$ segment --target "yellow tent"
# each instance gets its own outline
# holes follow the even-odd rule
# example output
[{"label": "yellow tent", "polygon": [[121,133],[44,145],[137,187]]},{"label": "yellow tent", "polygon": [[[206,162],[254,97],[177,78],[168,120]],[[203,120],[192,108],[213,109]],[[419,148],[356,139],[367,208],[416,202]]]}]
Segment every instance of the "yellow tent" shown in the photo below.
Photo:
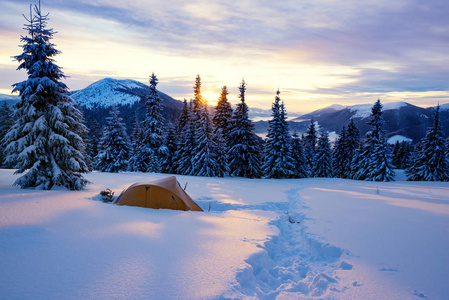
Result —
[{"label": "yellow tent", "polygon": [[145,207],[156,209],[163,209],[203,211],[185,192],[178,183],[175,176],[170,176],[165,178],[146,183],[136,183],[132,185],[124,191],[121,194],[115,202],[116,204],[121,205]]}]

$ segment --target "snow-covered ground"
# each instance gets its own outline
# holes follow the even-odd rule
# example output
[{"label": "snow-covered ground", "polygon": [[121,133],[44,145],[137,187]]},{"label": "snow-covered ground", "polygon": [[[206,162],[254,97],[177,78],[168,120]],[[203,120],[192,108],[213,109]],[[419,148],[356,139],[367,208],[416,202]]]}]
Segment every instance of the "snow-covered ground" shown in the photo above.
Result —
[{"label": "snow-covered ground", "polygon": [[[269,299],[325,298],[330,299],[449,299],[449,183],[407,182],[379,183],[334,179],[256,180],[237,178],[210,178],[177,176],[182,185],[188,182],[187,191],[206,212],[187,212],[118,206],[101,202],[98,193],[108,187],[118,194],[131,183],[158,179],[165,175],[134,173],[108,174],[94,172],[86,176],[92,183],[85,191],[74,192],[62,190],[43,191],[19,189],[11,186],[16,178],[12,170],[0,170],[0,294],[2,299]],[[397,179],[404,179],[400,171]]]}]

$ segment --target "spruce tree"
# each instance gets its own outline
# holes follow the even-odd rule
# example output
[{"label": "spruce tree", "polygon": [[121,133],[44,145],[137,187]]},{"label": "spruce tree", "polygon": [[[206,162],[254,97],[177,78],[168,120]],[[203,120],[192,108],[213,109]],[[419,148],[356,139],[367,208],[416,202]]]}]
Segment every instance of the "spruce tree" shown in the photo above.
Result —
[{"label": "spruce tree", "polygon": [[230,132],[230,144],[229,157],[230,161],[229,166],[231,176],[254,178],[259,178],[261,173],[260,166],[260,152],[256,137],[253,132],[254,126],[248,115],[248,107],[245,101],[246,84],[243,80],[239,88],[240,94],[239,93],[240,102],[234,111],[232,128]]},{"label": "spruce tree", "polygon": [[415,155],[413,162],[409,169],[406,172],[409,181],[449,181],[449,161],[446,154],[446,144],[440,124],[439,115],[439,105],[434,114],[433,126],[427,131],[425,138],[422,139],[421,146],[417,148],[418,150]]},{"label": "spruce tree", "polygon": [[192,161],[193,168],[190,174],[192,175],[199,176],[213,177],[221,175],[217,152],[217,146],[215,142],[212,125],[207,108],[207,104],[199,109],[201,113],[200,118],[197,122],[197,130],[195,135],[196,147],[194,151],[195,154]]},{"label": "spruce tree", "polygon": [[103,135],[100,141],[99,152],[96,158],[96,169],[103,172],[111,172],[113,173],[128,170],[128,165],[129,153],[131,146],[121,117],[119,117],[119,112],[116,106],[112,106],[109,117],[106,117],[107,123],[104,129]]},{"label": "spruce tree", "polygon": [[315,167],[314,172],[314,177],[332,177],[333,175],[332,157],[330,144],[328,132],[324,131],[320,136],[318,140],[318,145],[317,150]]},{"label": "spruce tree", "polygon": [[345,178],[353,178],[355,173],[357,169],[359,157],[359,152],[361,144],[360,143],[360,133],[353,119],[349,122],[346,132],[346,142],[344,143],[344,147],[346,154],[345,161],[346,169]]},{"label": "spruce tree", "polygon": [[268,138],[264,149],[264,160],[262,168],[263,174],[268,178],[287,178],[293,176],[294,161],[291,155],[289,127],[286,119],[284,105],[280,103],[280,91],[278,90],[276,94],[275,100],[272,106],[272,118],[269,122],[269,127],[267,137]]},{"label": "spruce tree", "polygon": [[350,168],[350,164],[348,161],[345,148],[347,140],[347,133],[345,127],[343,126],[342,130],[335,143],[332,154],[332,162],[333,166],[334,176],[338,178],[347,178],[348,169]]},{"label": "spruce tree", "polygon": [[315,176],[314,175],[315,163],[316,153],[317,133],[314,120],[312,119],[305,136],[303,140],[304,150],[306,161],[311,177]]},{"label": "spruce tree", "polygon": [[292,136],[291,143],[291,156],[293,159],[294,166],[293,170],[294,172],[292,177],[295,178],[305,178],[309,177],[308,168],[306,164],[306,160],[304,155],[303,144],[301,140],[295,132]]},{"label": "spruce tree", "polygon": [[218,100],[217,107],[216,105],[214,114],[213,121],[215,132],[220,132],[223,137],[225,141],[229,140],[229,132],[231,128],[232,122],[232,117],[233,111],[231,105],[228,101],[227,97],[228,93],[227,86],[223,86],[222,91]]},{"label": "spruce tree", "polygon": [[386,139],[386,132],[382,129],[383,125],[382,114],[382,105],[378,99],[372,108],[371,119],[368,124],[372,126],[372,131],[367,132],[363,146],[362,151],[359,155],[359,159],[354,178],[359,180],[380,181],[393,181],[395,175],[391,161],[392,159]]},{"label": "spruce tree", "polygon": [[188,175],[192,172],[193,168],[193,158],[195,154],[194,152],[196,147],[195,140],[195,125],[193,119],[193,104],[191,100],[188,104],[184,99],[184,107],[180,117],[176,131],[179,138],[177,144],[177,151],[175,155],[176,160],[176,173],[183,175]]},{"label": "spruce tree", "polygon": [[150,77],[149,84],[150,82],[150,90],[149,95],[146,101],[146,117],[143,122],[143,131],[144,129],[143,140],[144,144],[150,149],[153,154],[153,156],[147,170],[149,172],[159,172],[161,169],[161,157],[165,151],[163,132],[163,124],[164,120],[161,112],[162,106],[156,87],[158,83],[158,80],[154,73]]},{"label": "spruce tree", "polygon": [[151,167],[154,163],[155,157],[154,151],[148,147],[145,143],[143,138],[144,132],[142,127],[136,115],[135,119],[131,138],[131,154],[129,160],[129,165],[128,167],[130,171],[139,172],[147,172]]},{"label": "spruce tree", "polygon": [[3,142],[3,139],[10,130],[14,124],[14,120],[9,106],[5,100],[0,109],[0,163],[0,167],[11,168],[13,167],[13,164],[6,164],[5,161],[6,156],[5,155],[5,146]]},{"label": "spruce tree", "polygon": [[19,91],[20,99],[15,108],[16,121],[4,139],[7,154],[6,163],[14,165],[19,169],[15,173],[26,173],[16,180],[14,184],[22,188],[33,187],[41,189],[50,189],[54,186],[63,186],[72,190],[81,190],[88,182],[81,174],[89,171],[84,158],[85,145],[80,135],[87,131],[86,127],[81,123],[83,119],[81,112],[76,108],[74,100],[70,97],[67,86],[60,81],[66,77],[60,67],[55,64],[53,57],[60,53],[51,41],[55,32],[51,29],[47,29],[48,14],[42,15],[40,4],[33,7],[24,29],[28,32],[29,36],[21,37],[23,53],[14,57],[20,64],[18,70],[23,69],[27,71],[28,79],[13,85],[13,92]]},{"label": "spruce tree", "polygon": [[176,168],[176,162],[177,142],[175,129],[171,126],[170,126],[167,133],[165,140],[165,144],[167,148],[167,155],[165,155],[164,159],[162,162],[162,170],[160,170],[164,173],[172,174],[176,174],[177,173]]}]

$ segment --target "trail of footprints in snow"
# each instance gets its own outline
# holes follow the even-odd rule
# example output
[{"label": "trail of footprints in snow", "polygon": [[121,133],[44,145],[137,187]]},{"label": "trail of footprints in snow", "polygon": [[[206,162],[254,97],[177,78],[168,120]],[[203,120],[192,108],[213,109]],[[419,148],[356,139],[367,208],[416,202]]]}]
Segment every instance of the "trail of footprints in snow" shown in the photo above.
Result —
[{"label": "trail of footprints in snow", "polygon": [[252,256],[247,260],[248,266],[239,272],[236,277],[237,283],[232,290],[225,293],[221,298],[245,298],[252,297],[260,299],[271,299],[280,298],[295,299],[299,297],[312,298],[326,297],[332,292],[344,291],[346,287],[339,286],[338,278],[333,274],[336,269],[351,270],[353,265],[341,260],[343,254],[343,250],[330,244],[319,241],[305,231],[303,223],[305,215],[300,211],[306,208],[302,206],[298,188],[287,191],[288,203],[268,203],[256,206],[224,204],[214,201],[210,198],[201,200],[208,202],[211,208],[215,211],[250,209],[274,210],[282,212],[284,216],[270,223],[279,228],[280,234],[273,237],[262,246],[263,251]]}]

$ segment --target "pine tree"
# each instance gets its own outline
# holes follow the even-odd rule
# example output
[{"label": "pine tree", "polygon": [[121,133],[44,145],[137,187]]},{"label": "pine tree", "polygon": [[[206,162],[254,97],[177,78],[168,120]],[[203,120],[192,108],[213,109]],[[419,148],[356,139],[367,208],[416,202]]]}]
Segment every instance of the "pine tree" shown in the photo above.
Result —
[{"label": "pine tree", "polygon": [[318,145],[317,150],[315,167],[314,172],[315,177],[333,177],[332,157],[330,144],[328,132],[324,131],[321,135],[318,140]]},{"label": "pine tree", "polygon": [[192,169],[189,175],[213,177],[218,176],[222,174],[218,158],[216,141],[213,127],[206,101],[201,94],[201,79],[199,75],[196,78],[194,89],[193,110],[193,125],[195,131],[194,142],[195,140],[192,161]]},{"label": "pine tree", "polygon": [[91,158],[95,158],[97,156],[98,152],[99,142],[101,138],[102,134],[102,132],[98,123],[96,119],[95,118],[92,122],[88,133],[90,142],[87,147],[89,148],[85,151],[87,151],[91,157]]},{"label": "pine tree", "polygon": [[286,121],[284,105],[280,103],[280,91],[278,90],[276,94],[275,100],[272,106],[272,118],[269,122],[269,127],[267,136],[267,140],[264,151],[264,160],[262,168],[264,175],[268,178],[287,178],[293,176],[294,172],[293,173],[294,164],[292,156],[291,158],[290,140],[291,138],[289,132],[288,124]]},{"label": "pine tree", "polygon": [[426,132],[426,137],[422,139],[421,147],[418,147],[411,166],[405,171],[410,181],[449,181],[449,161],[446,154],[446,143],[444,139],[440,124],[439,115],[439,105],[434,115],[433,126]]},{"label": "pine tree", "polygon": [[6,164],[5,161],[6,156],[5,155],[5,146],[3,142],[3,139],[10,130],[14,124],[14,120],[12,116],[12,113],[6,101],[4,101],[4,102],[0,108],[0,138],[1,136],[0,143],[0,167],[11,168],[13,167],[13,164]]},{"label": "pine tree", "polygon": [[294,168],[293,167],[294,172],[292,177],[295,178],[305,178],[309,177],[308,168],[306,164],[306,160],[304,154],[303,145],[301,140],[295,132],[292,137],[291,142],[291,157],[293,158]]},{"label": "pine tree", "polygon": [[248,107],[245,102],[245,98],[246,84],[243,80],[239,88],[240,92],[239,98],[241,102],[237,106],[234,112],[233,119],[233,125],[230,134],[230,144],[229,157],[230,161],[229,166],[231,176],[254,178],[260,177],[261,170],[260,169],[260,152],[255,134],[253,133],[254,125],[248,117]]},{"label": "pine tree", "polygon": [[194,151],[195,154],[192,161],[193,168],[190,174],[192,175],[199,176],[214,177],[220,175],[220,168],[218,160],[217,149],[214,138],[212,124],[207,109],[207,104],[199,109],[201,113],[200,118],[197,122],[197,130],[195,135],[196,147]]},{"label": "pine tree", "polygon": [[343,126],[342,130],[335,143],[332,154],[332,161],[334,176],[338,178],[346,178],[348,173],[348,169],[350,168],[350,163],[348,163],[345,146],[347,141],[347,133],[345,127]]},{"label": "pine tree", "polygon": [[162,105],[156,87],[158,83],[158,80],[154,73],[150,76],[150,91],[149,96],[146,101],[146,105],[147,109],[146,113],[146,117],[143,123],[143,128],[144,132],[143,137],[143,142],[151,151],[153,155],[152,163],[148,165],[148,172],[159,172],[161,169],[161,157],[165,151],[163,132],[163,122],[164,122],[161,110]]},{"label": "pine tree", "polygon": [[184,107],[179,119],[176,131],[179,138],[177,142],[177,151],[175,155],[176,166],[176,174],[187,175],[191,173],[193,169],[193,161],[195,146],[195,129],[193,119],[193,104],[191,100],[188,104],[184,99]]},{"label": "pine tree", "polygon": [[170,126],[168,130],[164,144],[166,145],[167,149],[167,154],[162,162],[162,172],[165,173],[172,174],[176,174],[177,172],[176,167],[176,163],[175,158],[176,160],[177,144],[176,133],[174,128]]},{"label": "pine tree", "polygon": [[346,133],[346,141],[344,144],[344,148],[346,152],[345,162],[346,168],[345,178],[353,178],[355,173],[356,173],[360,156],[359,156],[361,148],[360,139],[360,133],[353,119],[349,122]]},{"label": "pine tree", "polygon": [[23,69],[27,71],[28,79],[13,85],[13,92],[18,91],[21,99],[16,106],[15,113],[16,121],[4,139],[7,154],[6,163],[12,164],[18,167],[17,173],[26,173],[16,180],[14,184],[22,188],[33,187],[41,189],[50,189],[54,186],[63,186],[72,190],[81,190],[88,182],[81,174],[89,171],[84,158],[85,145],[80,135],[87,130],[82,122],[83,118],[81,112],[76,108],[74,100],[70,97],[67,86],[60,81],[66,77],[60,67],[55,64],[53,57],[60,53],[51,41],[55,32],[51,29],[47,29],[48,15],[43,15],[39,4],[34,6],[34,10],[30,12],[30,16],[24,29],[28,32],[29,36],[21,37],[23,53],[14,57],[20,64],[18,70]]},{"label": "pine tree", "polygon": [[316,149],[317,137],[317,133],[314,120],[312,119],[305,136],[303,140],[304,152],[307,164],[311,177],[315,176],[313,172],[315,168]]},{"label": "pine tree", "polygon": [[107,122],[106,126],[104,129],[103,135],[100,141],[99,152],[96,158],[96,169],[103,172],[114,172],[126,171],[128,168],[129,151],[131,147],[124,125],[118,111],[117,107],[113,106],[108,117],[106,118]]},{"label": "pine tree", "polygon": [[154,151],[147,146],[143,140],[144,132],[142,127],[136,115],[135,119],[131,138],[131,155],[130,155],[128,167],[130,171],[139,172],[147,172],[154,164],[155,156]]},{"label": "pine tree", "polygon": [[367,132],[363,146],[362,151],[359,156],[359,160],[354,178],[359,180],[382,181],[393,181],[395,175],[391,161],[392,159],[386,139],[386,132],[382,129],[383,125],[382,114],[382,105],[378,99],[372,109],[371,120],[368,124],[372,126],[372,131]]},{"label": "pine tree", "polygon": [[232,124],[232,117],[233,111],[231,105],[228,101],[227,97],[228,93],[227,86],[223,86],[221,94],[218,100],[217,106],[215,108],[215,112],[213,117],[213,121],[215,132],[219,131],[225,140],[225,141],[229,140],[229,134]]}]

